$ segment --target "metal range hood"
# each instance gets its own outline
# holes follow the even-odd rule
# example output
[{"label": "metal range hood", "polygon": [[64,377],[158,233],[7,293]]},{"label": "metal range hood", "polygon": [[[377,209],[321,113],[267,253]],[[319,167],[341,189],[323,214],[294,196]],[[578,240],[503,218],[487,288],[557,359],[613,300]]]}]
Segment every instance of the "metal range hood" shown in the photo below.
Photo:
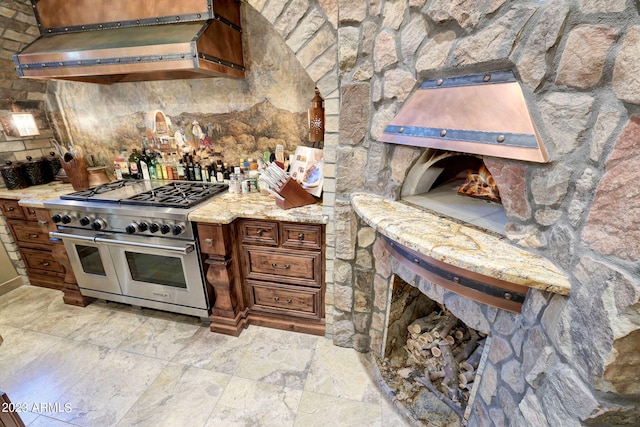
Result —
[{"label": "metal range hood", "polygon": [[192,0],[180,1],[158,0],[31,0],[41,34],[38,39],[13,56],[19,77],[47,80],[67,80],[106,84],[141,81],[221,77],[245,78],[240,23],[240,0]]},{"label": "metal range hood", "polygon": [[379,140],[397,144],[426,147],[443,150],[544,163],[549,162],[549,157],[529,112],[522,90],[513,73],[509,71],[499,72],[425,81],[420,87],[406,102],[396,116],[386,128]]}]

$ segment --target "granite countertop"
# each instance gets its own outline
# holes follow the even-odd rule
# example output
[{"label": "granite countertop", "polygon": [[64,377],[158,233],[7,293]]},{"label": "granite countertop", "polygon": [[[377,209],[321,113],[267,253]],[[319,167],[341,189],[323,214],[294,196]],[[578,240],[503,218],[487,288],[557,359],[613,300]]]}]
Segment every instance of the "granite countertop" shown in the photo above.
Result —
[{"label": "granite countertop", "polygon": [[[237,218],[246,218],[296,222],[327,224],[328,216],[322,214],[322,205],[318,203],[301,207],[284,210],[276,206],[274,197],[257,193],[251,193],[243,195],[226,193],[209,201],[189,214],[189,220],[196,222],[222,224],[229,224]],[[0,189],[0,198],[18,200],[20,206],[39,208],[43,208],[45,202],[73,192],[72,184],[66,184],[55,181],[42,185],[13,190]]]},{"label": "granite countertop", "polygon": [[365,222],[379,233],[413,250],[440,261],[474,272],[524,286],[564,295],[568,295],[571,287],[567,276],[549,260],[520,248],[506,241],[504,237],[489,234],[478,229],[432,213],[375,195],[366,193],[352,193],[351,198],[352,207]]},{"label": "granite countertop", "polygon": [[328,220],[327,216],[322,214],[322,205],[318,203],[310,205],[285,210],[278,207],[273,196],[258,193],[240,194],[225,193],[225,194],[212,200],[190,213],[189,220],[195,222],[221,224],[229,224],[237,218],[245,218],[295,222],[326,224]]},{"label": "granite countertop", "polygon": [[0,190],[0,198],[15,200],[19,200],[19,205],[27,207],[40,208],[44,207],[44,202],[58,198],[62,195],[72,193],[74,190],[71,184],[54,181],[47,184],[29,187],[21,189],[11,190],[4,188]]}]

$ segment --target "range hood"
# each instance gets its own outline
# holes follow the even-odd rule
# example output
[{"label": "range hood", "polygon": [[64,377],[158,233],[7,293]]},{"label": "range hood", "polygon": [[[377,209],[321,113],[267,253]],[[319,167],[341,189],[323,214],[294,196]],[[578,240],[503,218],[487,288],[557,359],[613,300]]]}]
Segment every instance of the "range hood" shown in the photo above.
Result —
[{"label": "range hood", "polygon": [[119,82],[220,77],[244,78],[244,69],[240,22],[240,2],[236,0],[193,0],[179,1],[157,0],[31,0],[42,36],[13,56],[20,77],[48,80],[68,80],[108,84]]},{"label": "range hood", "polygon": [[475,154],[545,163],[549,161],[549,157],[529,112],[522,90],[513,73],[508,71],[490,73],[425,81],[405,103],[379,139],[385,142]]}]

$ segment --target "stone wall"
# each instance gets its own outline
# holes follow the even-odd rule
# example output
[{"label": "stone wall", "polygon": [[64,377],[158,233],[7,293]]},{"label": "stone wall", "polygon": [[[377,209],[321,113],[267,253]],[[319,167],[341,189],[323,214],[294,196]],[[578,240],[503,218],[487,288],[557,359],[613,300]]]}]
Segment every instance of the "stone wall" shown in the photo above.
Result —
[{"label": "stone wall", "polygon": [[640,420],[638,358],[629,346],[640,345],[640,284],[637,267],[640,237],[638,191],[638,145],[640,85],[635,77],[640,69],[640,60],[635,52],[640,32],[640,20],[636,4],[622,1],[467,1],[423,0],[352,2],[340,2],[339,57],[341,80],[340,134],[336,183],[335,344],[379,351],[386,322],[386,307],[393,270],[369,228],[359,223],[348,201],[353,190],[364,190],[396,199],[408,169],[422,150],[377,142],[377,138],[411,93],[423,80],[501,70],[513,70],[521,83],[531,112],[552,159],[548,165],[484,158],[502,190],[509,193],[505,209],[509,219],[506,231],[508,240],[552,260],[567,273],[573,286],[569,298],[530,289],[521,315],[496,310],[492,323],[492,348],[470,425],[563,425],[636,423]]},{"label": "stone wall", "polygon": [[[0,127],[0,160],[4,166],[4,161],[23,161],[28,156],[38,158],[49,153],[51,146],[50,138],[54,136],[45,113],[46,83],[35,80],[25,80],[18,77],[12,57],[16,52],[36,39],[39,33],[30,0],[8,0],[0,2],[0,115],[10,114],[11,110],[11,99],[15,100],[15,104],[23,111],[34,113],[40,132],[39,136],[22,138],[7,136]],[[0,189],[5,187],[4,181],[0,179]]]}]

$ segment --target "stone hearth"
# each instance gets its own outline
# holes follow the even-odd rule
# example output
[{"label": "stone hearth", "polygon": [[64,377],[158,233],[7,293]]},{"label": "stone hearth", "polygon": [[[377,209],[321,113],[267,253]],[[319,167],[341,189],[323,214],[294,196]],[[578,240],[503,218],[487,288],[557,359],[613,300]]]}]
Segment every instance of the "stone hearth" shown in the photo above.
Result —
[{"label": "stone hearth", "polygon": [[[640,60],[634,50],[640,40],[640,19],[636,4],[620,1],[529,1],[455,2],[414,0],[380,5],[341,5],[341,108],[336,181],[336,259],[334,267],[334,343],[382,355],[391,284],[397,275],[455,313],[476,313],[475,319],[482,319],[492,338],[484,374],[467,424],[473,426],[511,425],[516,426],[632,425],[640,422],[640,361],[631,347],[640,345],[640,285],[636,264],[640,256],[639,191],[640,170],[636,166],[640,157],[640,120],[636,115],[640,101]],[[552,264],[572,288],[569,294],[533,285],[528,291],[520,314],[471,301],[424,279],[389,256],[381,242],[380,222],[421,235],[439,235],[440,242],[425,254],[440,260],[453,258],[470,267],[466,249],[452,256],[460,245],[471,252],[477,241],[459,233],[460,222],[449,219],[449,226],[431,220],[431,213],[402,215],[407,207],[397,202],[408,170],[424,149],[379,143],[380,134],[423,80],[511,69],[523,87],[525,98],[551,159],[547,165],[485,157],[485,163],[497,181],[508,221],[501,241]],[[381,205],[377,222],[363,215],[353,197],[360,197]],[[498,272],[545,278],[534,266],[514,271],[507,265]],[[498,247],[489,252],[488,268],[511,255]]]}]

